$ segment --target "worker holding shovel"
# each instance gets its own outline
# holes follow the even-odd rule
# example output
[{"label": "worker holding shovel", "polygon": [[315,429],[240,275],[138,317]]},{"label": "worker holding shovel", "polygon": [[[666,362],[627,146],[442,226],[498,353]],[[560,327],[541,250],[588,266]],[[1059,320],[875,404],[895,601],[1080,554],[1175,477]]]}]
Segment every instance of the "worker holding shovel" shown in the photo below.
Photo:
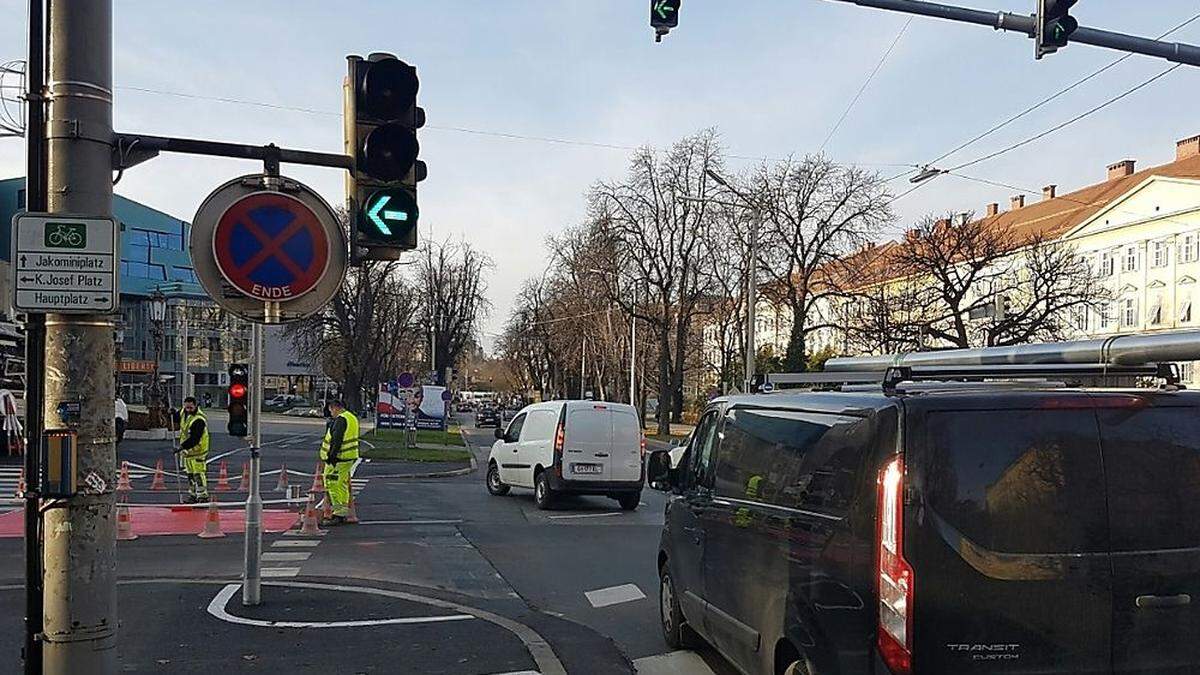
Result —
[{"label": "worker holding shovel", "polygon": [[209,502],[207,487],[207,457],[209,449],[209,435],[205,413],[199,409],[195,397],[190,396],[185,398],[179,426],[179,447],[174,451],[182,457],[183,464],[189,480],[189,490],[188,503]]}]

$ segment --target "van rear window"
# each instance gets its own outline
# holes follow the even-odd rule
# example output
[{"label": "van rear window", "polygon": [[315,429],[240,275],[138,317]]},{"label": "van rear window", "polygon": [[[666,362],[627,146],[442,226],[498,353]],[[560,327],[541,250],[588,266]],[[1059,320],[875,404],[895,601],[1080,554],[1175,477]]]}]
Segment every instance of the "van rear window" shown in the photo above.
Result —
[{"label": "van rear window", "polygon": [[1156,407],[1125,410],[1107,409],[1098,411],[1112,523],[1112,545],[1114,551],[1128,551],[1200,547],[1200,409],[1179,407]]},{"label": "van rear window", "polygon": [[569,412],[566,428],[566,432],[569,439],[586,442],[609,442],[612,435],[611,412],[607,410],[583,409],[578,409]]},{"label": "van rear window", "polygon": [[1108,551],[1108,523],[1100,450],[1095,416],[1093,410],[1004,410],[1000,411],[939,411],[928,414],[926,435],[925,486],[928,503],[934,514],[976,544],[998,553],[1074,553]]}]

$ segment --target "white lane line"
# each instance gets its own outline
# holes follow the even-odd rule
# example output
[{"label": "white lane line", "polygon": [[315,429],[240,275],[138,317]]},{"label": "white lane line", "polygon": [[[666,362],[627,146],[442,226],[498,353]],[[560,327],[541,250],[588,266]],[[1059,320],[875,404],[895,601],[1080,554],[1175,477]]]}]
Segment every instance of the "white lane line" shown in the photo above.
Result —
[{"label": "white lane line", "polygon": [[622,585],[585,592],[585,596],[594,608],[599,608],[644,599],[645,595],[637,585],[633,584]]},{"label": "white lane line", "polygon": [[270,545],[273,547],[298,548],[309,547],[315,547],[320,544],[320,540],[276,540]]},{"label": "white lane line", "polygon": [[307,551],[302,552],[264,552],[261,558],[263,562],[299,562],[304,561],[311,557],[312,553]]},{"label": "white lane line", "polygon": [[605,512],[601,513],[594,513],[572,514],[549,516],[547,518],[556,520],[563,519],[572,519],[589,518],[606,517],[619,516],[623,512]]},{"label": "white lane line", "polygon": [[701,657],[694,652],[681,650],[637,659],[633,661],[635,672],[639,675],[712,675],[713,671],[704,661]]},{"label": "white lane line", "polygon": [[319,531],[317,534],[307,534],[302,532],[298,529],[290,529],[283,532],[281,536],[293,537],[316,536],[324,536],[328,532],[324,530]]},{"label": "white lane line", "polygon": [[284,628],[327,628],[360,627],[401,624],[418,624],[476,619],[471,614],[458,614],[435,616],[390,618],[385,619],[349,621],[315,622],[281,621],[260,620],[234,616],[228,613],[225,608],[232,596],[241,588],[241,584],[229,584],[220,591],[209,604],[207,611],[213,616],[221,620],[236,624],[261,627]]},{"label": "white lane line", "polygon": [[438,525],[461,524],[463,520],[460,519],[456,520],[389,520],[367,521],[360,521],[359,525]]},{"label": "white lane line", "polygon": [[286,578],[298,576],[300,572],[300,567],[264,567],[259,569],[261,578]]}]

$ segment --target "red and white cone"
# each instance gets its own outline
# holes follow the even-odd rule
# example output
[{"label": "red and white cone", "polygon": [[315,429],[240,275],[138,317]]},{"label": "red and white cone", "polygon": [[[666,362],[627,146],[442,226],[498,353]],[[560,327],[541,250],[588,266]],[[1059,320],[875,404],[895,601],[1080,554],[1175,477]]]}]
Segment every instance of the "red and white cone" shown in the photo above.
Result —
[{"label": "red and white cone", "polygon": [[279,478],[275,490],[277,492],[286,492],[288,485],[288,477],[286,464],[281,464]]},{"label": "red and white cone", "polygon": [[249,491],[250,470],[250,462],[244,462],[243,469],[238,490],[239,492],[246,493]]},{"label": "red and white cone", "polygon": [[150,489],[154,491],[162,491],[166,489],[163,470],[163,461],[160,457],[156,463],[155,471],[152,483]]},{"label": "red and white cone", "polygon": [[356,510],[356,503],[353,490],[352,488],[348,504],[348,512],[346,518],[346,523],[357,524],[359,521]]},{"label": "red and white cone", "polygon": [[220,514],[216,501],[210,501],[203,530],[197,535],[201,538],[217,538],[227,536],[221,531]]},{"label": "red and white cone", "polygon": [[115,489],[118,492],[132,492],[132,487],[130,479],[128,461],[123,461],[117,485]]},{"label": "red and white cone", "polygon": [[219,466],[219,473],[217,485],[215,487],[215,491],[222,492],[226,492],[231,490],[228,477],[227,461],[222,460]]},{"label": "red and white cone", "polygon": [[117,507],[117,532],[116,539],[119,541],[129,541],[137,539],[138,535],[133,532],[131,511],[128,505],[124,503],[120,503]]},{"label": "red and white cone", "polygon": [[321,515],[322,521],[328,521],[333,515],[330,496],[327,492],[322,500],[322,506]]},{"label": "red and white cone", "polygon": [[309,499],[303,510],[302,525],[299,531],[299,535],[322,535],[326,532],[319,529],[317,512],[313,496],[310,495]]},{"label": "red and white cone", "polygon": [[323,476],[323,471],[324,467],[323,462],[319,462],[314,475],[313,482],[310,488],[310,494],[317,494],[326,492]]}]

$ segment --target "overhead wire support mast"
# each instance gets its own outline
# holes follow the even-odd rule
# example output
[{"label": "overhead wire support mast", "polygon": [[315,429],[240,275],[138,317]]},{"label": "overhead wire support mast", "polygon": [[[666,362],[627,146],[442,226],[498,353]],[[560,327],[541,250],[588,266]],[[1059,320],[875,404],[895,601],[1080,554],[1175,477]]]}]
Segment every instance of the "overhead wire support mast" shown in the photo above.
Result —
[{"label": "overhead wire support mast", "polygon": [[[830,0],[835,2],[850,3],[866,7],[986,26],[994,29],[1022,33],[1031,38],[1036,38],[1036,16],[974,9],[917,0]],[[1200,67],[1200,46],[1182,43],[1169,42],[1098,29],[1080,27],[1070,34],[1069,41],[1160,58],[1176,63]]]}]

